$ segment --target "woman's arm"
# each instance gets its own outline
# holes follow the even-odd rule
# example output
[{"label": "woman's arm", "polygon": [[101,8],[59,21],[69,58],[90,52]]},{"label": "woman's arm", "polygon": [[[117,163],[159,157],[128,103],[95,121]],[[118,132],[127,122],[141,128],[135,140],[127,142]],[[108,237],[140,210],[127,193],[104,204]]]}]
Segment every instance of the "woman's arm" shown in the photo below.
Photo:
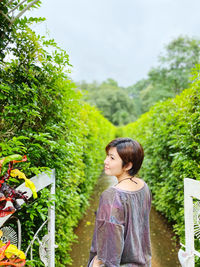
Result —
[{"label": "woman's arm", "polygon": [[[110,267],[120,267],[121,257],[123,252],[124,244],[124,210],[121,201],[117,195],[116,197],[116,192],[111,190],[106,190],[101,195],[99,207],[97,212],[96,219],[94,238],[94,246],[93,250],[98,257],[93,256],[94,262],[93,267],[107,266]],[[101,261],[97,259],[101,259]]]}]

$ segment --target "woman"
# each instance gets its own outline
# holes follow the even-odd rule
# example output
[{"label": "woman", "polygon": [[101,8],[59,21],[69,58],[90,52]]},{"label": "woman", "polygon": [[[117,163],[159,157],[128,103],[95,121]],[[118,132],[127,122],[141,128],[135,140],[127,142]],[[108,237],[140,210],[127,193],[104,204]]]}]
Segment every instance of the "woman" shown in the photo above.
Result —
[{"label": "woman", "polygon": [[101,196],[99,206],[96,217],[96,222],[95,227],[88,265],[88,267],[100,267],[98,266],[115,267],[121,266],[128,267],[137,267],[135,266],[147,267],[151,266],[151,251],[150,244],[149,221],[149,216],[151,205],[151,195],[147,185],[142,179],[135,177],[142,164],[144,156],[143,148],[138,142],[128,138],[117,138],[109,143],[106,147],[106,158],[104,162],[104,170],[107,175],[116,176],[118,183],[104,191]]}]

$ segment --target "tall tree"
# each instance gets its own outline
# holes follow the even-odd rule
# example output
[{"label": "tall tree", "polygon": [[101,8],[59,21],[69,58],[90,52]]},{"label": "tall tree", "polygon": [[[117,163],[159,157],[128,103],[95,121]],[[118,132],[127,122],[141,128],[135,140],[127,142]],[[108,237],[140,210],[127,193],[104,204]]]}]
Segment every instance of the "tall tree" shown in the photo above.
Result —
[{"label": "tall tree", "polygon": [[141,80],[140,80],[136,83],[133,85],[126,88],[124,89],[127,91],[129,96],[132,100],[134,104],[135,108],[136,117],[138,117],[147,110],[145,109],[146,103],[144,103],[141,93],[142,92],[147,88],[149,88],[150,83],[149,79],[143,79]]},{"label": "tall tree", "polygon": [[159,62],[160,64],[158,68],[154,68],[150,71],[148,75],[152,86],[157,88],[157,90],[161,90],[165,91],[166,97],[173,96],[180,93],[181,91],[189,86],[191,69],[195,67],[195,65],[200,63],[200,40],[192,38],[186,37],[179,37],[174,40],[167,45],[163,55],[159,57]]},{"label": "tall tree", "polygon": [[85,82],[80,83],[78,86],[84,93],[84,97],[86,101],[90,103],[91,105],[95,105],[102,113],[102,114],[114,124],[117,125],[122,125],[134,121],[136,118],[136,109],[134,103],[130,97],[125,89],[119,86],[118,86],[117,82],[110,78],[100,84],[96,82],[89,84]]},{"label": "tall tree", "polygon": [[153,68],[149,71],[147,80],[142,80],[134,85],[127,88],[130,96],[136,96],[137,110],[137,115],[147,111],[153,105],[157,102],[168,98],[173,97],[178,94],[184,89],[189,87],[191,72],[195,65],[200,63],[200,40],[198,39],[180,36],[171,42],[166,46],[164,51],[162,55],[158,58],[159,63],[158,67]]},{"label": "tall tree", "polygon": [[9,45],[13,44],[15,42],[13,38],[13,33],[17,30],[19,25],[21,24],[23,20],[19,20],[20,17],[28,10],[32,8],[35,8],[40,6],[41,2],[40,0],[15,0],[9,1],[5,0],[1,0],[0,3],[0,59],[4,58],[6,55],[5,50],[9,49]]}]

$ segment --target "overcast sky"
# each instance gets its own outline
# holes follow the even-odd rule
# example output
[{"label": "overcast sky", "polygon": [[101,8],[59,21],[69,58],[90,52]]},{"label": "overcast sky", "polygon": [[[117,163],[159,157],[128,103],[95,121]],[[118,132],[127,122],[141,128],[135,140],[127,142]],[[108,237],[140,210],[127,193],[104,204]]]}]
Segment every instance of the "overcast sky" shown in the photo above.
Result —
[{"label": "overcast sky", "polygon": [[73,66],[71,77],[74,81],[79,81],[84,80],[88,82],[95,80],[100,82],[108,78],[112,78],[117,81],[120,86],[129,86],[147,76],[148,71],[158,63],[158,55],[164,51],[164,46],[174,39],[181,35],[186,36],[200,38],[200,0],[70,0],[42,0],[42,5],[39,9],[32,11],[32,15],[45,17],[47,20],[35,28],[36,32],[43,33],[48,29],[50,37],[55,39],[59,46],[66,50],[70,58],[70,62]]}]

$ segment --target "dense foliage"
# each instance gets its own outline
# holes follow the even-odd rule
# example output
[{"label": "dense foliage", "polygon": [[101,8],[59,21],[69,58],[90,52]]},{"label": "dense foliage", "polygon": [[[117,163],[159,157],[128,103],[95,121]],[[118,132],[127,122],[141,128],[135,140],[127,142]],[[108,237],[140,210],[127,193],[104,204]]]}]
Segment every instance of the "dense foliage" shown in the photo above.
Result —
[{"label": "dense foliage", "polygon": [[[56,172],[56,242],[58,246],[56,253],[57,266],[66,266],[70,259],[67,253],[70,249],[70,245],[75,238],[73,230],[84,211],[96,180],[101,172],[104,153],[104,147],[109,140],[113,138],[115,127],[100,114],[97,110],[82,102],[80,94],[76,92],[75,87],[69,77],[68,69],[70,65],[67,53],[58,47],[55,42],[38,36],[30,29],[29,24],[41,19],[24,18],[11,27],[8,35],[4,35],[5,40],[2,44],[2,50],[5,56],[1,58],[0,81],[0,157],[17,153],[22,155],[26,154],[29,162],[21,164],[24,173],[28,178],[47,168],[55,168]],[[39,195],[39,200],[26,207],[18,214],[23,224],[23,245],[24,249],[47,215],[48,190],[44,189]],[[41,266],[38,261],[35,266]]]},{"label": "dense foliage", "polygon": [[85,82],[79,83],[78,87],[86,92],[85,96],[85,100],[94,105],[101,111],[103,115],[116,125],[124,125],[137,119],[142,114],[148,111],[150,107],[159,101],[164,101],[170,97],[174,97],[185,89],[188,88],[191,69],[195,67],[195,64],[200,64],[200,40],[198,39],[180,36],[169,43],[165,48],[158,60],[158,66],[150,69],[146,79],[142,79],[130,86],[124,87],[119,86],[116,81],[109,79],[106,81],[99,84],[95,82],[89,84]]},{"label": "dense foliage", "polygon": [[170,99],[162,103],[157,104],[144,114],[135,122],[118,129],[118,135],[128,136],[140,141],[144,147],[145,153],[145,159],[141,174],[148,183],[153,193],[153,202],[157,210],[164,214],[174,225],[175,232],[183,239],[184,237],[184,212],[183,208],[184,202],[183,181],[185,177],[200,180],[200,103],[200,81],[199,77],[200,71],[199,66],[192,73],[194,80],[189,89],[184,90],[181,94],[176,96],[174,99]]},{"label": "dense foliage", "polygon": [[112,79],[108,79],[101,83],[94,82],[90,84],[83,82],[77,84],[78,88],[81,90],[84,95],[84,100],[88,102],[90,105],[95,106],[100,110],[104,117],[105,117],[115,125],[123,125],[131,122],[135,120],[137,116],[135,107],[134,103],[125,90],[117,84],[117,82]]},{"label": "dense foliage", "polygon": [[174,97],[185,89],[189,87],[189,80],[191,73],[191,69],[195,67],[195,64],[200,64],[200,40],[196,38],[190,38],[186,36],[184,37],[181,36],[171,41],[172,42],[166,45],[164,50],[158,58],[158,66],[151,68],[148,73],[147,78],[139,81],[135,84],[124,89],[127,89],[129,95],[133,97],[133,99],[136,104],[137,108],[138,116],[143,113],[149,110],[149,108],[157,102],[161,100],[165,100],[170,97]]},{"label": "dense foliage", "polygon": [[[90,84],[84,83],[79,84],[80,91],[85,92],[84,99],[88,101],[90,105],[83,102],[80,94],[70,79],[68,70],[70,66],[68,54],[58,46],[55,42],[36,35],[29,27],[31,23],[42,21],[43,19],[29,18],[17,19],[12,25],[0,12],[0,113],[0,157],[18,153],[27,156],[29,161],[20,165],[28,178],[51,167],[56,169],[56,241],[58,245],[56,253],[57,266],[66,266],[70,261],[68,254],[71,242],[76,238],[72,230],[84,212],[94,185],[101,171],[104,153],[103,148],[115,135],[115,127],[96,110],[91,104],[97,106],[104,116],[116,125],[129,124],[118,128],[118,135],[131,137],[140,141],[145,148],[145,158],[142,174],[151,188],[153,195],[153,201],[157,209],[164,214],[173,223],[176,232],[182,239],[184,230],[183,221],[183,178],[188,177],[200,180],[199,170],[200,142],[200,93],[199,66],[193,73],[193,82],[190,87],[174,98],[157,104],[136,121],[132,123],[138,116],[146,111],[156,102],[176,95],[189,85],[190,68],[199,63],[200,45],[198,40],[180,37],[169,44],[166,48],[166,53],[160,60],[160,66],[151,70],[146,78],[127,88],[122,88],[114,81],[110,79],[100,84],[94,83]],[[21,210],[18,214],[23,221],[23,243],[24,249],[35,232],[47,216],[48,200],[48,190],[44,189],[39,195],[39,200]],[[4,0],[0,2],[0,10],[6,13],[8,9]],[[17,5],[18,1],[10,1],[11,5]],[[42,265],[37,261],[36,266]]]}]

